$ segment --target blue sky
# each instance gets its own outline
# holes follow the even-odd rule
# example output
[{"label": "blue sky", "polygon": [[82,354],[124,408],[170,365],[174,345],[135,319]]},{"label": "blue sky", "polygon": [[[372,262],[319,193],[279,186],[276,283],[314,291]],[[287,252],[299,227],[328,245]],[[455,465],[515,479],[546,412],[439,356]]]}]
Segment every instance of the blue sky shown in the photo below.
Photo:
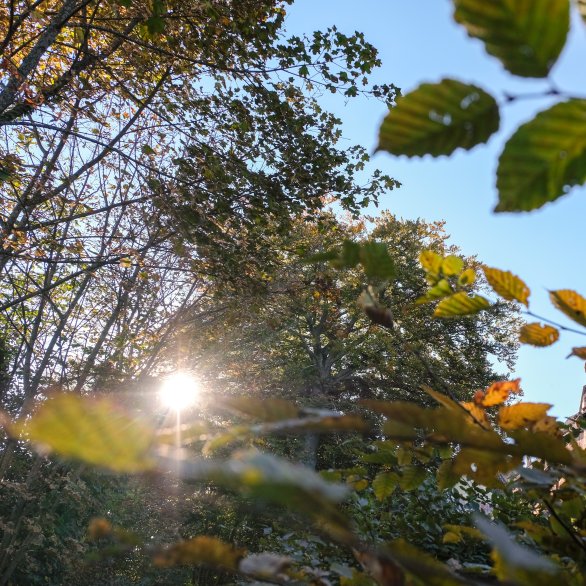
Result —
[{"label": "blue sky", "polygon": [[[535,212],[523,214],[494,214],[492,210],[496,202],[495,173],[498,156],[505,142],[517,126],[552,103],[550,98],[520,100],[502,109],[501,131],[490,142],[469,152],[460,151],[452,157],[411,159],[380,153],[373,157],[373,164],[402,183],[403,187],[385,197],[379,207],[404,218],[444,219],[448,233],[465,254],[476,255],[488,265],[511,271],[523,278],[532,290],[530,301],[532,311],[571,327],[575,325],[549,304],[548,289],[574,289],[586,296],[586,275],[584,257],[586,250],[586,188],[574,188],[569,195]],[[482,86],[501,101],[504,91],[521,94],[537,92],[550,88],[548,80],[522,80],[509,75],[497,60],[487,55],[481,42],[472,39],[451,19],[452,5],[449,0],[365,0],[361,3],[348,0],[297,0],[288,10],[287,31],[297,34],[325,28],[334,24],[343,32],[363,31],[367,40],[379,49],[383,65],[372,78],[374,83],[393,83],[407,93],[421,83],[438,81],[445,76]],[[526,400],[554,403],[553,413],[559,416],[571,415],[577,411],[582,387],[586,382],[583,362],[575,358],[565,360],[572,346],[586,346],[586,337],[563,332],[560,341],[554,346],[545,349],[522,347],[514,376],[521,376]],[[358,99],[347,102],[339,98],[324,96],[324,104],[343,120],[344,139],[350,144],[358,143],[374,150],[379,125],[385,114],[385,106],[372,100]],[[574,96],[586,96],[586,85],[583,81],[586,58],[586,27],[575,13],[568,44],[550,76],[557,87]]]}]

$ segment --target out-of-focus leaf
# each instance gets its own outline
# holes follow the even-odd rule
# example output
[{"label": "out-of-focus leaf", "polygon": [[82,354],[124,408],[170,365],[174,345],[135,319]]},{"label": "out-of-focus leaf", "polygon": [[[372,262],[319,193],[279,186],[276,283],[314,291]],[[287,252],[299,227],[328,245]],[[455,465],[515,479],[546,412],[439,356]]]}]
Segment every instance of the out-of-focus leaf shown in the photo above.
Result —
[{"label": "out-of-focus leaf", "polygon": [[426,474],[425,468],[419,466],[410,465],[406,466],[403,466],[401,470],[401,475],[399,481],[400,488],[405,491],[409,491],[419,487],[421,483],[425,480]]},{"label": "out-of-focus leaf", "polygon": [[576,3],[580,14],[585,23],[586,23],[586,0],[576,0]]},{"label": "out-of-focus leaf", "polygon": [[449,255],[443,259],[442,266],[442,273],[446,276],[453,276],[457,275],[462,272],[464,266],[464,262],[460,257],[453,255]]},{"label": "out-of-focus leaf", "polygon": [[571,352],[568,356],[568,358],[572,356],[575,356],[583,360],[586,360],[586,347],[574,347]]},{"label": "out-of-focus leaf", "polygon": [[[402,571],[392,559],[385,552],[375,551],[361,551],[353,550],[354,556],[361,565],[375,581],[379,586],[403,586],[406,584],[404,575]],[[356,583],[356,586],[370,586],[371,582],[363,582],[362,580]],[[347,581],[340,584],[353,585],[355,582]]]},{"label": "out-of-focus leaf", "polygon": [[517,468],[522,462],[521,456],[512,456],[507,454],[492,452],[480,449],[472,449],[464,448],[459,451],[454,460],[453,465],[453,471],[461,476],[465,475],[479,484],[488,487],[502,488],[503,483],[500,476]]},{"label": "out-of-focus leaf", "polygon": [[474,402],[462,402],[461,404],[464,408],[470,415],[474,421],[486,429],[490,429],[491,425],[488,419],[486,412],[484,408]]},{"label": "out-of-focus leaf", "polygon": [[266,553],[252,554],[247,556],[240,560],[238,565],[238,569],[241,573],[261,579],[268,579],[277,577],[285,572],[292,564],[292,559],[285,556],[264,552]]},{"label": "out-of-focus leaf", "polygon": [[520,126],[506,144],[499,160],[497,175],[497,186],[499,194],[499,203],[494,211],[501,212],[529,211],[537,208],[566,194],[572,186],[583,184],[586,177],[586,100],[574,99],[554,105],[549,109],[540,113],[532,120]]},{"label": "out-of-focus leaf", "polygon": [[276,421],[288,419],[294,419],[298,417],[300,412],[299,408],[292,402],[284,399],[260,399],[252,397],[229,397],[221,399],[220,404],[230,409],[263,421]]},{"label": "out-of-focus leaf", "polygon": [[245,553],[245,550],[236,548],[229,544],[223,542],[214,537],[206,536],[198,536],[189,540],[181,541],[171,545],[167,548],[156,555],[154,559],[156,566],[165,567],[184,565],[197,565],[201,564],[233,570],[237,569],[238,563]]},{"label": "out-of-focus leaf", "polygon": [[544,418],[552,405],[543,403],[533,403],[526,402],[513,405],[500,407],[498,421],[500,426],[504,429],[509,430],[521,429]]},{"label": "out-of-focus leaf", "polygon": [[554,344],[559,338],[559,331],[555,327],[548,325],[543,325],[535,321],[534,323],[526,324],[521,327],[519,335],[519,340],[521,343],[528,344],[539,347],[545,347]]},{"label": "out-of-focus leaf", "polygon": [[416,90],[398,99],[395,107],[391,109],[380,128],[378,149],[387,151],[395,155],[420,156],[429,154],[435,157],[442,155],[449,155],[458,148],[469,149],[488,140],[491,135],[498,130],[500,121],[498,105],[493,97],[480,88],[451,79],[443,79],[440,83],[420,85]]},{"label": "out-of-focus leaf", "polygon": [[47,449],[65,457],[77,459],[87,463],[120,472],[137,472],[151,469],[155,464],[150,452],[154,436],[153,431],[139,421],[123,412],[120,407],[108,398],[90,398],[68,393],[60,393],[52,396],[42,403],[30,419],[23,424],[14,424],[12,429],[22,437],[36,444],[43,449]]},{"label": "out-of-focus leaf", "polygon": [[378,500],[382,501],[392,495],[399,482],[399,477],[397,473],[388,471],[382,471],[377,474],[372,483],[373,488],[375,495]]},{"label": "out-of-focus leaf", "polygon": [[440,301],[435,310],[434,316],[440,318],[447,318],[471,315],[475,314],[482,310],[487,309],[490,305],[487,299],[478,295],[469,296],[466,292],[459,292]]},{"label": "out-of-focus leaf", "polygon": [[434,275],[439,275],[441,270],[443,260],[442,256],[435,252],[431,250],[424,250],[420,253],[419,260],[421,265],[425,271]]},{"label": "out-of-focus leaf", "polygon": [[509,398],[510,394],[520,394],[520,378],[510,381],[499,381],[491,384],[484,394],[481,402],[484,407],[490,407],[504,403]]},{"label": "out-of-focus leaf", "polygon": [[528,299],[530,294],[530,290],[524,282],[520,278],[508,271],[503,271],[495,268],[483,267],[483,271],[488,282],[494,290],[498,294],[505,299],[518,301],[528,307]]},{"label": "out-of-focus leaf", "polygon": [[452,460],[445,460],[439,467],[436,475],[438,487],[441,490],[445,490],[453,487],[460,479],[460,475],[455,472],[454,469]]},{"label": "out-of-focus leaf", "polygon": [[586,327],[586,299],[576,292],[572,290],[558,290],[556,291],[550,291],[550,298],[555,307],[561,311],[567,316],[581,325]]},{"label": "out-of-focus leaf", "polygon": [[387,547],[390,555],[395,562],[407,573],[419,579],[421,583],[427,586],[459,586],[469,584],[466,580],[453,573],[448,567],[425,552],[401,539],[389,543]]},{"label": "out-of-focus leaf", "polygon": [[462,273],[458,279],[458,284],[462,286],[468,286],[473,284],[476,280],[476,274],[473,268],[469,268]]},{"label": "out-of-focus leaf", "polygon": [[499,59],[507,70],[516,75],[524,77],[545,77],[557,59],[565,43],[569,27],[569,0],[492,0],[488,2],[480,0],[454,0],[455,10],[454,18],[467,29],[468,34],[483,41],[487,52]]},{"label": "out-of-focus leaf", "polygon": [[474,521],[479,530],[485,535],[498,554],[498,561],[495,567],[499,579],[516,584],[526,584],[549,585],[555,583],[552,576],[559,571],[558,567],[549,559],[539,555],[532,550],[517,543],[509,533],[502,525],[493,523],[478,514],[474,514]]},{"label": "out-of-focus leaf", "polygon": [[387,246],[384,243],[371,241],[362,243],[360,247],[360,261],[364,268],[366,275],[371,278],[376,278],[388,280],[393,278],[395,274],[395,267],[394,262],[389,254]]},{"label": "out-of-focus leaf", "polygon": [[450,295],[454,292],[451,287],[449,283],[446,279],[441,279],[436,285],[431,288],[422,296],[417,299],[415,303],[418,305],[431,302],[445,297]]}]

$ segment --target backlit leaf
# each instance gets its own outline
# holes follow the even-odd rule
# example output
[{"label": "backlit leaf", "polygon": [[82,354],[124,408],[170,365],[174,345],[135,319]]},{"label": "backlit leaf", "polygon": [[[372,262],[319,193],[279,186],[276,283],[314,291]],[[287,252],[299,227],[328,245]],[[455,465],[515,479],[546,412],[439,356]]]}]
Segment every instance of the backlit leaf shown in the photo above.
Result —
[{"label": "backlit leaf", "polygon": [[15,429],[20,431],[21,437],[62,456],[76,459],[87,463],[121,472],[135,472],[151,469],[155,463],[149,454],[154,434],[150,429],[125,413],[109,398],[89,398],[67,393],[60,393],[52,396],[42,403],[30,419],[23,425],[14,425]]},{"label": "backlit leaf", "polygon": [[503,406],[499,411],[498,421],[500,426],[504,429],[509,430],[514,430],[523,428],[544,418],[552,405],[543,403],[530,403],[526,402],[508,406]]},{"label": "backlit leaf", "polygon": [[463,270],[464,266],[464,261],[459,257],[454,255],[450,255],[445,257],[442,263],[442,271],[445,276],[452,276],[457,275]]},{"label": "backlit leaf", "polygon": [[396,472],[382,471],[377,474],[372,483],[373,488],[375,495],[378,500],[383,501],[393,493],[399,482],[399,477]]},{"label": "backlit leaf", "polygon": [[586,100],[573,99],[555,105],[549,109],[540,113],[532,120],[520,126],[506,144],[499,160],[497,175],[497,186],[499,194],[499,203],[494,211],[527,211],[535,209],[564,195],[573,186],[583,184],[586,177]]},{"label": "backlit leaf", "polygon": [[524,282],[520,278],[508,271],[503,271],[495,268],[483,267],[483,271],[488,282],[497,294],[507,300],[515,300],[528,306],[528,298],[530,294],[530,290]]},{"label": "backlit leaf", "polygon": [[483,427],[488,429],[492,426],[489,421],[485,410],[480,406],[474,402],[462,402],[461,404],[464,408],[470,415],[472,419]]},{"label": "backlit leaf", "polygon": [[426,294],[418,298],[415,303],[418,305],[431,302],[445,297],[450,295],[454,292],[449,283],[446,279],[441,279],[438,283],[427,291]]},{"label": "backlit leaf", "polygon": [[492,0],[488,2],[480,0],[454,0],[455,10],[454,18],[467,29],[469,35],[483,41],[487,52],[499,59],[507,70],[516,75],[526,77],[545,77],[557,59],[564,45],[569,27],[569,0]]},{"label": "backlit leaf", "polygon": [[371,242],[362,243],[360,247],[360,261],[364,268],[366,275],[371,278],[390,279],[394,276],[395,272],[394,262],[389,254],[387,246],[381,242]]},{"label": "backlit leaf", "polygon": [[478,87],[450,79],[444,79],[440,83],[420,85],[416,90],[398,99],[395,107],[391,109],[380,128],[378,149],[387,151],[394,155],[421,156],[428,154],[433,156],[448,155],[460,147],[468,150],[477,145],[485,142],[499,127],[499,112],[497,104],[493,97]]},{"label": "backlit leaf", "polygon": [[221,404],[230,409],[255,418],[265,421],[276,421],[288,419],[293,419],[299,416],[299,409],[293,402],[282,399],[259,399],[252,397],[229,397],[222,399]]},{"label": "backlit leaf", "polygon": [[516,394],[520,393],[520,378],[510,381],[499,381],[492,384],[487,390],[482,398],[481,404],[485,407],[490,407],[504,403],[509,397],[511,393]]},{"label": "backlit leaf", "polygon": [[459,292],[440,301],[435,310],[434,316],[440,318],[446,318],[463,316],[475,314],[489,307],[490,303],[484,297],[477,295],[470,296],[464,292]]},{"label": "backlit leaf", "polygon": [[572,290],[558,290],[556,291],[550,291],[550,298],[555,307],[561,311],[567,316],[581,325],[586,327],[586,299],[576,292]]},{"label": "backlit leaf", "polygon": [[442,256],[435,252],[431,250],[425,250],[420,253],[419,260],[421,265],[426,272],[431,273],[435,275],[439,274],[441,269],[443,260]]},{"label": "backlit leaf", "polygon": [[181,565],[197,565],[202,564],[214,567],[219,567],[234,570],[238,567],[238,562],[245,555],[245,550],[236,548],[229,544],[223,542],[214,537],[206,536],[198,536],[193,539],[177,542],[155,556],[155,564],[161,567],[167,567]]},{"label": "backlit leaf", "polygon": [[548,325],[544,325],[536,322],[534,323],[526,324],[520,328],[519,340],[521,343],[528,344],[539,347],[546,347],[556,342],[559,338],[559,332],[555,327]]},{"label": "backlit leaf", "polygon": [[474,283],[476,279],[476,274],[474,270],[470,268],[464,271],[460,276],[458,280],[458,284],[462,286],[466,286],[470,285]]}]

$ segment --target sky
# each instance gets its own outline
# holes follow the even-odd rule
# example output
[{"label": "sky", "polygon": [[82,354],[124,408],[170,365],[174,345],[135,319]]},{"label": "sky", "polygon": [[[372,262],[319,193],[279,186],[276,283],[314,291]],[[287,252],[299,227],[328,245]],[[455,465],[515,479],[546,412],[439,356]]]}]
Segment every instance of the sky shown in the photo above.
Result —
[{"label": "sky", "polygon": [[[548,290],[573,289],[586,296],[586,274],[584,270],[586,246],[586,187],[574,188],[568,195],[533,212],[518,214],[493,214],[496,202],[495,173],[499,154],[516,127],[553,103],[552,98],[520,99],[501,109],[501,130],[489,143],[467,152],[459,151],[450,157],[409,159],[382,153],[374,155],[372,168],[379,168],[402,183],[402,187],[389,193],[378,207],[405,219],[446,220],[446,232],[465,255],[475,255],[487,265],[511,271],[521,277],[531,289],[530,307],[533,312],[570,327],[581,328],[550,305]],[[498,60],[486,54],[482,42],[468,37],[464,29],[452,21],[452,2],[448,0],[362,0],[297,0],[288,9],[286,28],[290,34],[308,33],[334,25],[347,35],[359,30],[379,51],[383,66],[371,77],[372,83],[394,83],[405,94],[425,82],[435,82],[447,77],[474,84],[490,92],[501,102],[505,92],[516,94],[540,93],[550,88],[550,81],[521,79],[507,73]],[[552,414],[563,417],[576,413],[586,378],[583,362],[577,358],[565,359],[573,346],[586,346],[586,337],[562,331],[559,343],[546,349],[522,346],[513,376],[521,378],[526,401],[554,403]],[[362,98],[347,101],[325,95],[322,104],[342,119],[346,144],[362,144],[373,152],[377,142],[378,129],[386,112],[384,104]],[[586,57],[586,25],[574,13],[567,46],[549,76],[556,87],[573,96],[586,97],[586,83],[582,82]]]}]

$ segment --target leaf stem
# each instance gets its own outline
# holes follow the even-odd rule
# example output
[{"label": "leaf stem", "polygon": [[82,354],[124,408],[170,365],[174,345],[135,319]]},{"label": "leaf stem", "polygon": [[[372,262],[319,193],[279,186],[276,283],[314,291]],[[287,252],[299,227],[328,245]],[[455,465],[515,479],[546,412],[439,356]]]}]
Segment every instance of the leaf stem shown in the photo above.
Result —
[{"label": "leaf stem", "polygon": [[530,316],[539,320],[553,325],[561,330],[581,335],[586,336],[586,331],[582,330],[579,330],[562,325],[557,322],[544,317],[538,315],[529,310],[521,312],[526,315]]}]

